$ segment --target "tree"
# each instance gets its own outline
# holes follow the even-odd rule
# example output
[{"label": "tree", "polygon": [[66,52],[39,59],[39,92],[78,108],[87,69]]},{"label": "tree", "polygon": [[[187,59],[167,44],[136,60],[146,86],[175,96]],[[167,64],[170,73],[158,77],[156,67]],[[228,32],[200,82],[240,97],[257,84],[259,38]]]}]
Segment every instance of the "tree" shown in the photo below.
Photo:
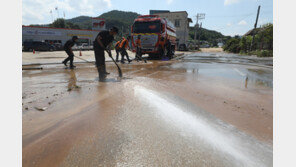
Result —
[{"label": "tree", "polygon": [[227,41],[223,48],[226,52],[227,51],[235,53],[239,53],[240,51],[239,42],[240,44],[240,39],[238,38],[231,38],[231,39]]},{"label": "tree", "polygon": [[[273,44],[273,25],[271,24],[266,24],[256,30],[255,34],[254,43],[252,50],[254,49],[255,50],[249,53],[251,54],[256,54],[256,55],[261,57],[272,56]],[[228,40],[227,41],[223,48],[226,51],[237,53],[241,52],[242,53],[247,53],[250,49],[253,37],[250,35],[246,36],[242,37],[236,36]]]},{"label": "tree", "polygon": [[56,19],[50,26],[50,27],[59,28],[66,28],[66,24],[64,19],[60,18],[58,19]]},{"label": "tree", "polygon": [[79,29],[81,29],[79,25],[71,23],[72,22],[66,22],[66,28]]}]

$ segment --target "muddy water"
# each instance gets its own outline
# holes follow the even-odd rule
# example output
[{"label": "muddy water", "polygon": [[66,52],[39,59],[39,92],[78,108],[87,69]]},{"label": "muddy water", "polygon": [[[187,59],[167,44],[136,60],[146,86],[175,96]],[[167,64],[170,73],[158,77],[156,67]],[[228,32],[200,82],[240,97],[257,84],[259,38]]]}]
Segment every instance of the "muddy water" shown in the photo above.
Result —
[{"label": "muddy water", "polygon": [[[229,56],[237,56],[218,53],[200,53],[187,56],[180,60],[170,61],[151,61],[147,63],[136,63],[121,65],[124,76],[123,80],[118,80],[116,68],[109,62],[106,67],[111,74],[107,83],[100,83],[96,81],[97,73],[92,64],[78,64],[76,70],[66,70],[61,66],[45,66],[43,71],[23,71],[23,166],[272,166],[272,67],[265,61],[234,63],[221,62],[225,59],[234,60]],[[35,106],[42,107],[48,107],[43,111],[36,110]],[[203,58],[216,60],[203,60]]]}]

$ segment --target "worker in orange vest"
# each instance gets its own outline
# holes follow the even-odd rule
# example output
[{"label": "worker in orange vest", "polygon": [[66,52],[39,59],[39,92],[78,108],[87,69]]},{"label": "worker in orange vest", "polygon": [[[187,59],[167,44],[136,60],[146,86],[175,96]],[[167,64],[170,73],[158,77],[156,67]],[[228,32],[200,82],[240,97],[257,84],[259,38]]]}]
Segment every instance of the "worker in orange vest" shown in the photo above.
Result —
[{"label": "worker in orange vest", "polygon": [[127,51],[126,53],[126,48],[130,48],[129,46],[129,42],[131,37],[129,36],[125,39],[124,37],[119,46],[122,57],[121,62],[122,64],[126,63],[124,61],[124,56],[126,56],[129,63],[133,60],[130,60]]},{"label": "worker in orange vest", "polygon": [[137,61],[140,60],[142,58],[141,47],[141,35],[138,35],[136,41],[135,40],[136,54],[135,58]]},{"label": "worker in orange vest", "polygon": [[124,38],[122,38],[122,39],[116,42],[115,44],[116,58],[116,62],[119,62],[119,59],[118,61],[119,57],[120,50],[119,46],[122,41]]},{"label": "worker in orange vest", "polygon": [[165,54],[165,41],[164,37],[161,37],[158,45],[158,50],[161,57],[162,58],[164,58]]}]

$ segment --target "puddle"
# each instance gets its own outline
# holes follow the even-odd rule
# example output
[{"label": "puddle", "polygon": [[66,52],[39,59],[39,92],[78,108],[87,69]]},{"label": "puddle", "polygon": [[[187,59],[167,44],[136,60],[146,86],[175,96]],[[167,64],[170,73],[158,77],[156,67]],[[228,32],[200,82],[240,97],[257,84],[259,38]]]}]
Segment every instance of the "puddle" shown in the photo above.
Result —
[{"label": "puddle", "polygon": [[198,53],[190,55],[184,57],[184,61],[177,63],[172,64],[167,66],[167,68],[177,69],[181,69],[185,70],[187,74],[196,74],[208,77],[217,77],[236,80],[244,84],[246,88],[251,85],[254,86],[258,86],[273,87],[273,70],[266,64],[272,64],[272,59],[268,58],[267,59],[254,57],[250,56],[241,56],[233,54],[218,53],[212,54],[214,53]]}]

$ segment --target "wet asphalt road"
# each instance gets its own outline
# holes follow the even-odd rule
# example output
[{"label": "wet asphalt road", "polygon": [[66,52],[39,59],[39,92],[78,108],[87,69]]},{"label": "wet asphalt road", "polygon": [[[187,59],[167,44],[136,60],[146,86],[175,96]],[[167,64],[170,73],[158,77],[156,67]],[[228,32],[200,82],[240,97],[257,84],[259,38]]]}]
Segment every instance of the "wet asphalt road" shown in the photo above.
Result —
[{"label": "wet asphalt road", "polygon": [[43,66],[44,70],[33,70],[23,71],[23,166],[159,166],[257,166],[261,167],[272,166],[272,95],[273,79],[272,58],[259,58],[223,53],[195,53],[183,57],[177,60],[167,61],[150,61],[146,64],[142,62],[121,65],[124,77],[121,81],[117,76],[116,67],[111,63],[107,63],[107,70],[111,73],[106,83],[99,83],[96,78],[98,73],[92,64],[77,64],[77,69],[73,70],[65,69],[60,65],[53,65]]}]

